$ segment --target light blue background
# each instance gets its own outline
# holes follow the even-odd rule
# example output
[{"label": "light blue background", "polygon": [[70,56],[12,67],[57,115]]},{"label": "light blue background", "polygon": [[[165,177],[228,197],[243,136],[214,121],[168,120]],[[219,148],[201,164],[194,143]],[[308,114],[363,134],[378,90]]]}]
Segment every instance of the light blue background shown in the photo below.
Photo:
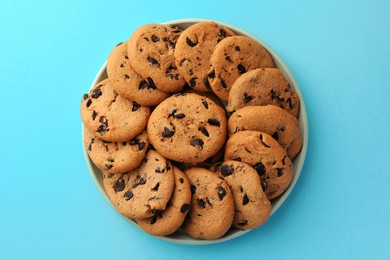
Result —
[{"label": "light blue background", "polygon": [[[110,1],[10,1],[0,0],[0,259],[207,259],[390,259],[390,133],[390,82],[389,78],[390,58],[390,3],[384,0],[358,1],[198,1],[137,1],[133,3]],[[232,241],[208,246],[194,247],[171,244],[149,236],[132,227],[111,209],[95,187],[83,158],[81,141],[80,98],[88,89],[96,73],[115,44],[128,38],[134,29],[144,24],[192,17],[214,19],[236,25],[259,37],[276,51],[288,65],[299,83],[308,109],[310,139],[306,162],[300,178],[289,198],[264,226]]]}]

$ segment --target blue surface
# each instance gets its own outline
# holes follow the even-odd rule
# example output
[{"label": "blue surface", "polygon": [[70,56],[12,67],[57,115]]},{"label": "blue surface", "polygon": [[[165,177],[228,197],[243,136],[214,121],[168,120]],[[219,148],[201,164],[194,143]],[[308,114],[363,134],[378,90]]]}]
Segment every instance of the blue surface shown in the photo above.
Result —
[{"label": "blue surface", "polygon": [[[250,1],[244,4],[240,1],[183,1],[168,3],[153,1],[135,3],[103,1],[99,3],[75,1],[2,1],[0,5],[0,115],[1,122],[0,149],[0,259],[198,259],[202,258],[219,259],[390,259],[390,134],[390,82],[389,78],[390,58],[390,1]],[[82,94],[87,91],[96,73],[115,44],[128,38],[133,30],[144,24],[193,17],[214,19],[236,25],[259,37],[276,51],[288,65],[299,83],[308,109],[310,138],[307,159],[299,181],[288,199],[264,226],[232,241],[208,246],[194,247],[171,244],[151,237],[132,227],[113,211],[96,189],[88,172],[82,153],[79,107]]]}]

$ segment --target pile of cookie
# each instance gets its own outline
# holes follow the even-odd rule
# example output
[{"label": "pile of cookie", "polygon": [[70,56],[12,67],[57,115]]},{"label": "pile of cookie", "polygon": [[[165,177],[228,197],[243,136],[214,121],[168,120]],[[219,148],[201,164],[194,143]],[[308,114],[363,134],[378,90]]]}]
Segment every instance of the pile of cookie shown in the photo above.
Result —
[{"label": "pile of cookie", "polygon": [[160,24],[148,24],[137,29],[126,42],[118,44],[109,55],[106,69],[108,77],[100,82],[83,96],[81,103],[81,115],[84,126],[84,146],[93,163],[102,170],[104,189],[113,204],[122,215],[133,220],[144,230],[152,235],[163,236],[171,234],[181,229],[195,239],[216,239],[222,236],[231,228],[243,230],[255,228],[265,223],[271,214],[271,200],[281,195],[290,184],[293,174],[292,160],[300,151],[302,143],[298,122],[299,98],[289,85],[265,48],[253,39],[237,35],[233,30],[210,21],[196,23],[184,30],[175,26]]}]

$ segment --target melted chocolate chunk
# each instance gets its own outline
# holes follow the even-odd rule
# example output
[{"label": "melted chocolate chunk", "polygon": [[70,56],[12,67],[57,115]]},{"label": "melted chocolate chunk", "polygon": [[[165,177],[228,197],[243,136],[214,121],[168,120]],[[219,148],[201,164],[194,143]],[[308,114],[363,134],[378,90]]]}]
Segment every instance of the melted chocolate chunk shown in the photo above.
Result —
[{"label": "melted chocolate chunk", "polygon": [[125,181],[121,178],[119,178],[115,183],[113,188],[115,188],[113,189],[117,192],[123,191],[125,187]]},{"label": "melted chocolate chunk", "polygon": [[217,192],[220,199],[220,200],[224,200],[222,199],[224,198],[226,194],[226,190],[222,187],[218,187],[218,188]]},{"label": "melted chocolate chunk", "polygon": [[221,27],[219,34],[226,38],[227,34],[226,30],[225,30],[222,28]]},{"label": "melted chocolate chunk", "polygon": [[131,191],[127,191],[124,195],[124,197],[127,201],[131,199],[133,197],[133,193]]},{"label": "melted chocolate chunk", "polygon": [[133,105],[132,110],[133,112],[138,110],[138,109],[142,106],[137,103],[138,102],[133,101]]},{"label": "melted chocolate chunk", "polygon": [[190,144],[195,147],[196,146],[200,146],[202,149],[204,144],[203,140],[199,139],[195,139],[193,140],[192,140]]},{"label": "melted chocolate chunk", "polygon": [[189,210],[190,206],[189,204],[183,204],[181,207],[180,212],[184,214]]},{"label": "melted chocolate chunk", "polygon": [[133,185],[132,187],[135,188],[140,185],[144,185],[146,183],[146,179],[143,177],[137,176],[137,177],[136,181],[137,180]]},{"label": "melted chocolate chunk", "polygon": [[177,119],[181,119],[185,117],[185,114],[183,113],[178,113],[180,114],[176,114],[172,116]]},{"label": "melted chocolate chunk", "polygon": [[222,165],[220,169],[220,173],[225,177],[226,177],[234,173],[234,168],[232,166],[226,165]]},{"label": "melted chocolate chunk", "polygon": [[159,62],[155,59],[151,57],[148,57],[147,60],[152,66],[158,66],[159,67],[160,66]]},{"label": "melted chocolate chunk", "polygon": [[254,168],[260,176],[265,174],[266,172],[265,166],[260,162],[259,162],[255,164]]},{"label": "melted chocolate chunk", "polygon": [[245,205],[249,203],[249,199],[246,193],[244,194],[246,195],[244,195],[242,204]]},{"label": "melted chocolate chunk", "polygon": [[97,88],[93,90],[91,97],[95,99],[99,98],[102,94],[101,90],[98,88]]},{"label": "melted chocolate chunk", "polygon": [[175,131],[173,130],[171,130],[166,127],[164,127],[164,129],[162,133],[162,136],[165,137],[172,137],[174,135]]},{"label": "melted chocolate chunk", "polygon": [[151,38],[153,42],[157,42],[161,40],[160,39],[158,36],[154,35],[152,35]]},{"label": "melted chocolate chunk", "polygon": [[198,44],[198,40],[196,36],[194,37],[196,38],[194,42],[188,37],[186,37],[186,41],[187,45],[190,45],[188,46],[193,47],[197,45]]},{"label": "melted chocolate chunk", "polygon": [[218,126],[220,126],[220,122],[216,119],[208,119],[208,123],[211,125],[220,127]]},{"label": "melted chocolate chunk", "polygon": [[157,88],[152,78],[148,77],[147,79],[148,85],[148,89],[157,89]]},{"label": "melted chocolate chunk", "polygon": [[245,74],[243,73],[247,72],[246,68],[241,64],[240,63],[237,67],[238,70],[240,74]]},{"label": "melted chocolate chunk", "polygon": [[157,183],[152,189],[153,191],[157,191],[160,185],[160,184],[158,181]]},{"label": "melted chocolate chunk", "polygon": [[209,134],[206,128],[202,127],[199,127],[198,129],[201,133],[207,137],[209,137]]}]

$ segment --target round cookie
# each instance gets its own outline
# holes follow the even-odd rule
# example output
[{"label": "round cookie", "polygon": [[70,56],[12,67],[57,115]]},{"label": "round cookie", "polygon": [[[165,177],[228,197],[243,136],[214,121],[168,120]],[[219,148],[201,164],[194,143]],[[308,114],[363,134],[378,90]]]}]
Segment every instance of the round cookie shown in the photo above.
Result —
[{"label": "round cookie", "polygon": [[121,214],[131,219],[141,219],[151,217],[158,212],[165,210],[167,204],[171,197],[174,186],[174,175],[171,163],[154,150],[150,150],[146,155],[142,163],[137,169],[121,174],[113,174],[103,173],[103,183],[106,193],[114,205]]},{"label": "round cookie", "polygon": [[185,81],[179,73],[175,65],[174,53],[176,42],[182,30],[175,26],[156,24],[148,24],[139,28],[133,33],[128,41],[127,48],[129,57],[131,57],[130,62],[131,65],[137,73],[146,79],[150,77],[157,88],[165,92],[178,92],[183,88]]},{"label": "round cookie", "polygon": [[182,226],[183,230],[192,237],[198,239],[216,239],[224,235],[230,229],[234,215],[234,203],[233,196],[227,183],[215,173],[203,168],[192,168],[185,171],[190,181],[192,194],[191,207]]},{"label": "round cookie", "polygon": [[225,155],[225,161],[230,160],[242,161],[250,165],[256,170],[260,177],[263,190],[270,200],[275,198],[282,194],[287,188],[292,180],[293,168],[291,161],[286,152],[279,144],[279,143],[266,133],[258,131],[246,130],[244,131],[240,131],[232,135],[228,140],[226,144]]},{"label": "round cookie", "polygon": [[150,234],[158,236],[162,236],[169,235],[173,233],[180,227],[183,222],[186,215],[190,207],[191,198],[191,194],[190,183],[186,175],[180,170],[176,167],[173,167],[174,171],[175,181],[175,185],[173,193],[171,198],[167,205],[167,208],[163,211],[156,211],[153,217],[136,221],[143,230]]},{"label": "round cookie", "polygon": [[286,150],[288,155],[292,159],[298,154],[302,146],[303,142],[299,129],[299,123],[297,119],[285,110],[279,107],[272,105],[267,105],[265,106],[247,106],[239,109],[231,115],[228,121],[228,134],[231,135],[239,131],[246,130],[262,131],[270,135]]},{"label": "round cookie", "polygon": [[124,98],[117,94],[112,88],[107,78],[97,84],[95,87],[90,90],[89,94],[84,94],[81,104],[81,117],[85,127],[89,130],[96,136],[101,139],[110,142],[124,142],[132,139],[141,133],[145,129],[150,113],[150,108],[142,106],[135,102]]},{"label": "round cookie", "polygon": [[258,227],[266,222],[271,213],[271,204],[264,192],[260,183],[260,177],[254,169],[246,163],[234,161],[226,161],[215,166],[215,171],[227,182],[233,195],[235,208],[235,214],[233,222],[233,226],[238,229],[245,230]]},{"label": "round cookie", "polygon": [[219,25],[212,21],[208,21],[206,22],[200,22],[193,25],[184,30],[177,40],[175,52],[174,54],[176,67],[177,67],[179,72],[191,87],[199,91],[212,91],[207,76],[210,65],[210,58],[213,51],[218,42],[227,37],[236,35],[231,29]]},{"label": "round cookie", "polygon": [[124,142],[107,142],[100,139],[93,135],[86,127],[84,130],[84,145],[89,156],[96,166],[107,173],[122,173],[137,168],[141,163],[145,156],[149,143],[146,132],[145,131],[130,141]]},{"label": "round cookie", "polygon": [[147,131],[150,142],[159,153],[165,157],[179,162],[190,163],[194,163],[201,162],[214,155],[221,149],[225,142],[226,138],[226,126],[227,122],[224,110],[206,97],[190,93],[179,93],[168,98],[159,104],[152,113],[147,127]]},{"label": "round cookie", "polygon": [[234,83],[229,93],[229,100],[227,108],[228,112],[233,112],[245,106],[251,106],[276,105],[286,110],[296,118],[298,115],[300,102],[297,93],[293,92],[289,84],[285,79],[281,71],[276,68],[265,68],[263,69],[256,69],[248,72],[239,77]]},{"label": "round cookie", "polygon": [[124,42],[117,45],[110,54],[107,60],[107,74],[112,88],[121,96],[134,101],[141,105],[148,106],[152,106],[156,105],[169,96],[169,94],[157,89],[151,77],[144,79],[130,66],[129,57],[127,51],[127,42]]},{"label": "round cookie", "polygon": [[214,93],[222,100],[226,102],[228,101],[229,91],[236,79],[241,75],[248,71],[258,68],[265,68],[274,67],[273,61],[270,55],[266,49],[256,41],[248,37],[242,36],[233,36],[221,40],[216,46],[210,60],[211,66],[208,73],[208,77],[210,85]]}]

